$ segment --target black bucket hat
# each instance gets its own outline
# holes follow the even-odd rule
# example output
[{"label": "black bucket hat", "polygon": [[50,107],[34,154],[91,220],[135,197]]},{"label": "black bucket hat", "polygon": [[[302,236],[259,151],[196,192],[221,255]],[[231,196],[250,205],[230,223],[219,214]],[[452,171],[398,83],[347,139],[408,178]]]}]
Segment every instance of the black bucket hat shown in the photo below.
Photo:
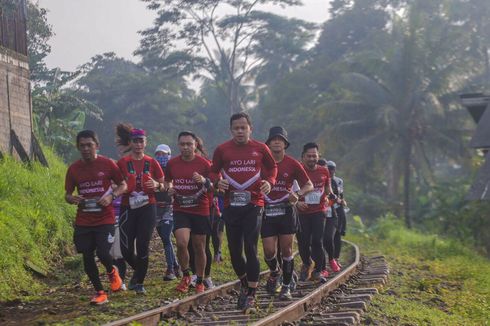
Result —
[{"label": "black bucket hat", "polygon": [[277,126],[270,128],[269,133],[268,140],[267,138],[266,144],[268,144],[269,143],[271,139],[277,136],[281,137],[286,143],[286,149],[288,148],[290,144],[287,138],[287,131],[281,126]]}]

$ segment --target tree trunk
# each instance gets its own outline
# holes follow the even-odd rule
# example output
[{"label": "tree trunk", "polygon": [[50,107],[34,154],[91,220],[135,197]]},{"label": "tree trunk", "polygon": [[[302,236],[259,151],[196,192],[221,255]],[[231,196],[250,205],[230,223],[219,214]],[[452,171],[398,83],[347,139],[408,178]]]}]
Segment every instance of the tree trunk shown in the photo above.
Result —
[{"label": "tree trunk", "polygon": [[412,221],[410,213],[410,180],[411,175],[410,171],[411,163],[411,147],[412,145],[410,139],[407,139],[405,146],[404,165],[404,181],[403,188],[404,204],[403,202],[404,210],[404,214],[406,226],[409,228],[412,228]]}]

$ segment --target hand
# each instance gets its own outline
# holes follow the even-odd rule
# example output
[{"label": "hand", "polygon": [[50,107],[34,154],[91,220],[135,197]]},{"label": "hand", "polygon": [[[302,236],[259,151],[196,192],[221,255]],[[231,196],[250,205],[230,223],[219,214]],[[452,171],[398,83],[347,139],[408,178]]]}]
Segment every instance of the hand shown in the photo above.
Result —
[{"label": "hand", "polygon": [[294,205],[298,202],[299,198],[298,194],[294,192],[290,192],[289,195],[288,199],[290,203],[290,204]]},{"label": "hand", "polygon": [[196,172],[194,172],[192,176],[193,179],[196,183],[203,184],[207,181],[206,180],[203,176]]},{"label": "hand", "polygon": [[148,190],[152,190],[153,191],[158,188],[159,184],[158,182],[151,178],[145,182],[144,185]]},{"label": "hand", "polygon": [[176,192],[174,187],[171,187],[167,189],[167,193],[170,197],[171,196],[175,195]]},{"label": "hand", "polygon": [[67,195],[67,197],[66,197],[68,202],[73,205],[79,205],[84,199],[83,197],[78,195],[76,196],[71,195]]},{"label": "hand", "polygon": [[342,204],[343,200],[338,197],[337,196],[336,203],[338,204]]},{"label": "hand", "polygon": [[308,206],[308,204],[307,204],[303,201],[298,201],[296,205],[296,206],[299,210],[303,211],[307,210]]},{"label": "hand", "polygon": [[271,190],[271,184],[267,181],[262,179],[260,187],[260,191],[264,194],[268,194]]},{"label": "hand", "polygon": [[222,179],[218,181],[218,190],[222,192],[224,192],[228,190],[229,188],[229,184],[228,180],[224,179]]},{"label": "hand", "polygon": [[342,200],[342,205],[346,207],[348,206],[347,202],[344,200]]},{"label": "hand", "polygon": [[109,194],[99,199],[99,201],[97,201],[97,205],[98,204],[105,207],[110,205],[111,204],[113,199],[112,194]]}]

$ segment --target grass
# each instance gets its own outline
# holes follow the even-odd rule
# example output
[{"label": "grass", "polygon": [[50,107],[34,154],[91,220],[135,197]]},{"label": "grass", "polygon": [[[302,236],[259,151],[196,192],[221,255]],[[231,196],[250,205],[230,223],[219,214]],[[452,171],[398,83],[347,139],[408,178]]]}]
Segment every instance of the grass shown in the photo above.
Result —
[{"label": "grass", "polygon": [[362,251],[371,250],[381,251],[386,257],[390,265],[390,282],[372,302],[365,321],[375,321],[380,324],[395,325],[488,325],[490,318],[490,262],[471,249],[463,246],[456,241],[435,235],[428,235],[404,228],[400,221],[391,216],[381,219],[374,227],[367,229],[359,223],[359,217],[353,222],[348,239],[359,244]]},{"label": "grass", "polygon": [[0,163],[0,271],[0,301],[10,300],[22,295],[37,293],[43,289],[43,285],[25,265],[28,264],[43,271],[50,272],[53,262],[58,260],[63,255],[72,234],[71,223],[75,209],[64,202],[64,191],[63,186],[66,167],[50,150],[44,150],[51,168],[46,168],[36,162],[31,165],[22,164],[9,157],[5,157]]}]

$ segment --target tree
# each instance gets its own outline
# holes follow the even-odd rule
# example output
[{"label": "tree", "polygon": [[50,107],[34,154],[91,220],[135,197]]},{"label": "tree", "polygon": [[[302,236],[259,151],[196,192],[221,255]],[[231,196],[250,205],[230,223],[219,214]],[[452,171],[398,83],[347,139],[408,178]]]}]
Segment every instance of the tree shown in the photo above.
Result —
[{"label": "tree", "polygon": [[255,78],[262,68],[278,54],[267,56],[267,40],[280,39],[298,43],[294,46],[275,49],[290,54],[289,59],[294,61],[297,56],[297,48],[303,48],[313,35],[313,25],[300,20],[290,19],[260,10],[259,6],[268,3],[284,6],[301,5],[300,0],[208,0],[202,1],[182,0],[142,0],[148,3],[149,8],[158,12],[158,16],[153,27],[142,32],[143,39],[136,53],[142,57],[142,64],[147,67],[164,58],[169,57],[178,48],[178,56],[186,67],[191,62],[198,73],[212,80],[227,100],[230,114],[248,108],[257,101],[254,91]]},{"label": "tree", "polygon": [[29,1],[27,3],[27,35],[29,59],[30,79],[35,85],[42,82],[46,82],[52,80],[54,77],[55,70],[48,70],[44,61],[51,51],[51,47],[49,44],[49,40],[54,34],[52,30],[52,26],[47,22],[47,13],[46,9],[39,7],[39,5]]}]

